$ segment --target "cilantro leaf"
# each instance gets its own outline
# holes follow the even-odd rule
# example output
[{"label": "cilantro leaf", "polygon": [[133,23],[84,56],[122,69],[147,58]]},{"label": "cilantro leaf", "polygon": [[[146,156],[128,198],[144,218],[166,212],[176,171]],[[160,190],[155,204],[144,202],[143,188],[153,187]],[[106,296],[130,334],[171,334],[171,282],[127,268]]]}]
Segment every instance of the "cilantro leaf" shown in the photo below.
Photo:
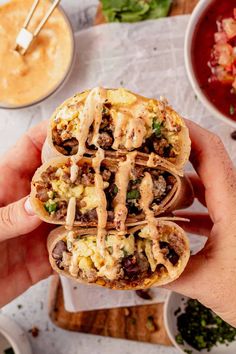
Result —
[{"label": "cilantro leaf", "polygon": [[57,203],[58,202],[51,201],[47,201],[44,206],[44,207],[46,210],[47,211],[50,213],[54,212],[56,211],[58,206]]},{"label": "cilantro leaf", "polygon": [[157,122],[154,118],[152,127],[155,134],[157,138],[161,138],[162,134],[161,130],[162,124],[163,123]]},{"label": "cilantro leaf", "polygon": [[133,189],[135,190],[132,190],[128,192],[127,193],[127,197],[128,201],[130,199],[136,199],[140,198],[140,194],[139,190]]}]

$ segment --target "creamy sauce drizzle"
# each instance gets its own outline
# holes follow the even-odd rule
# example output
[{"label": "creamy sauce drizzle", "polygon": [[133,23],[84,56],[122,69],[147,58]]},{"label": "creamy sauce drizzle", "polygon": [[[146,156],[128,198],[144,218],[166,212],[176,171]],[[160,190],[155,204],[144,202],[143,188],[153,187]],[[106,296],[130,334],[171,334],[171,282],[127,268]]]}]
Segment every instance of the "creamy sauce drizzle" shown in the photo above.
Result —
[{"label": "creamy sauce drizzle", "polygon": [[117,230],[122,232],[123,233],[125,232],[126,228],[125,223],[127,216],[126,197],[131,170],[134,165],[137,152],[135,151],[127,154],[126,161],[122,161],[119,163],[118,170],[115,177],[115,183],[118,189],[118,193],[114,199],[114,212],[115,216],[114,219],[115,225]]},{"label": "creamy sauce drizzle", "polygon": [[102,149],[98,149],[96,155],[92,160],[92,164],[95,171],[95,183],[96,191],[98,195],[99,204],[97,208],[96,209],[98,218],[97,237],[97,242],[98,246],[100,249],[101,254],[104,255],[105,249],[106,223],[107,225],[107,203],[106,196],[104,190],[104,184],[103,179],[100,173],[100,165],[104,158],[104,152]]},{"label": "creamy sauce drizzle", "polygon": [[69,200],[67,209],[66,224],[66,228],[70,230],[73,226],[75,218],[76,210],[76,199],[75,197],[71,197]]},{"label": "creamy sauce drizzle", "polygon": [[125,114],[121,112],[118,112],[115,126],[114,134],[114,142],[112,146],[113,149],[117,150],[119,147],[121,145],[128,119],[132,119],[132,117],[128,114],[127,113]]},{"label": "creamy sauce drizzle", "polygon": [[98,87],[91,90],[86,99],[85,103],[80,119],[80,123],[78,133],[76,137],[78,141],[78,149],[77,156],[82,156],[86,151],[86,141],[88,137],[89,133],[90,126],[94,123],[94,131],[92,140],[95,145],[97,145],[97,141],[99,134],[99,129],[102,118],[102,111],[104,102],[106,98],[106,90]]},{"label": "creamy sauce drizzle", "polygon": [[152,250],[154,258],[158,261],[159,264],[163,264],[167,269],[171,278],[175,275],[175,267],[171,263],[171,262],[165,259],[163,254],[161,251],[159,243],[159,238],[157,226],[157,220],[155,219],[154,212],[150,209],[150,205],[154,198],[153,191],[153,183],[151,175],[147,171],[142,181],[140,187],[140,195],[141,193],[140,205],[145,213],[146,219],[148,225],[151,238],[153,243]]},{"label": "creamy sauce drizzle", "polygon": [[79,167],[78,167],[77,163],[79,159],[77,157],[77,159],[73,156],[72,155],[71,160],[72,164],[70,168],[70,179],[73,184],[76,180],[78,176]]},{"label": "creamy sauce drizzle", "polygon": [[126,138],[125,146],[127,150],[131,150],[131,149],[140,147],[142,144],[144,137],[146,134],[146,130],[143,119],[139,117],[136,117],[130,120],[127,127]]}]

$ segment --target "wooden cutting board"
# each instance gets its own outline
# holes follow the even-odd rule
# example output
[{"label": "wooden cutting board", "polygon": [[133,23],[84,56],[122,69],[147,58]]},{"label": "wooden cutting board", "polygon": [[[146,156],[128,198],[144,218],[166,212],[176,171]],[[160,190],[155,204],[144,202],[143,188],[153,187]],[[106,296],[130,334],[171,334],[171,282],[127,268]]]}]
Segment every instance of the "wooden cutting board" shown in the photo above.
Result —
[{"label": "wooden cutting board", "polygon": [[[165,345],[171,345],[164,326],[163,317],[163,304],[147,305],[125,308],[118,308],[105,310],[101,310],[73,313],[65,311],[62,288],[60,280],[58,276],[53,276],[51,284],[49,302],[49,315],[54,324],[64,329],[80,332],[99,335],[133,340]],[[171,16],[191,13],[198,0],[174,0],[171,10],[170,15]],[[96,25],[106,23],[99,4],[94,23]]]},{"label": "wooden cutting board", "polygon": [[151,305],[129,307],[117,308],[73,313],[65,311],[62,287],[59,276],[55,275],[52,279],[49,296],[49,316],[54,324],[64,329],[85,333],[139,341],[165,345],[170,346],[171,344],[165,329],[163,319],[163,303]]}]

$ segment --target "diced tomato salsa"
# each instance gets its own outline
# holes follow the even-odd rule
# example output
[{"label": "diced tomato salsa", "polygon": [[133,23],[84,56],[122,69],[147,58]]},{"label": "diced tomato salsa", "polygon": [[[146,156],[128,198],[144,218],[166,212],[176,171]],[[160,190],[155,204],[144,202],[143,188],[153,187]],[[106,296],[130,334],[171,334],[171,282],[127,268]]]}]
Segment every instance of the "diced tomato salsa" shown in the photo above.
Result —
[{"label": "diced tomato salsa", "polygon": [[192,45],[192,59],[196,77],[203,92],[219,111],[236,121],[236,0],[224,1],[217,0],[212,2],[203,15],[196,27]]}]

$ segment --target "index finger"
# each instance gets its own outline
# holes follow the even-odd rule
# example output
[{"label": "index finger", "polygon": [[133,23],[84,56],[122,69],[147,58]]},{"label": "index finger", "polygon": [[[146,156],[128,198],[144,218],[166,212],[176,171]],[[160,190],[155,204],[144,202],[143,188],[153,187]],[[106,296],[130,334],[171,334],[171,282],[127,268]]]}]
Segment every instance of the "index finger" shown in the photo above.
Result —
[{"label": "index finger", "polygon": [[41,153],[42,147],[46,138],[48,121],[44,121],[33,127],[26,132],[8,152],[8,153],[4,155],[1,161],[1,168],[5,167],[9,170],[11,170],[17,173],[20,171],[24,171],[25,174],[33,173],[37,167],[41,164]]},{"label": "index finger", "polygon": [[205,197],[210,216],[215,223],[224,217],[226,221],[231,216],[234,211],[236,203],[236,176],[234,170],[233,164],[222,142],[218,136],[208,131],[191,121],[186,120],[186,123],[189,129],[191,142],[192,142],[192,150],[190,160],[203,183],[205,188]]}]

